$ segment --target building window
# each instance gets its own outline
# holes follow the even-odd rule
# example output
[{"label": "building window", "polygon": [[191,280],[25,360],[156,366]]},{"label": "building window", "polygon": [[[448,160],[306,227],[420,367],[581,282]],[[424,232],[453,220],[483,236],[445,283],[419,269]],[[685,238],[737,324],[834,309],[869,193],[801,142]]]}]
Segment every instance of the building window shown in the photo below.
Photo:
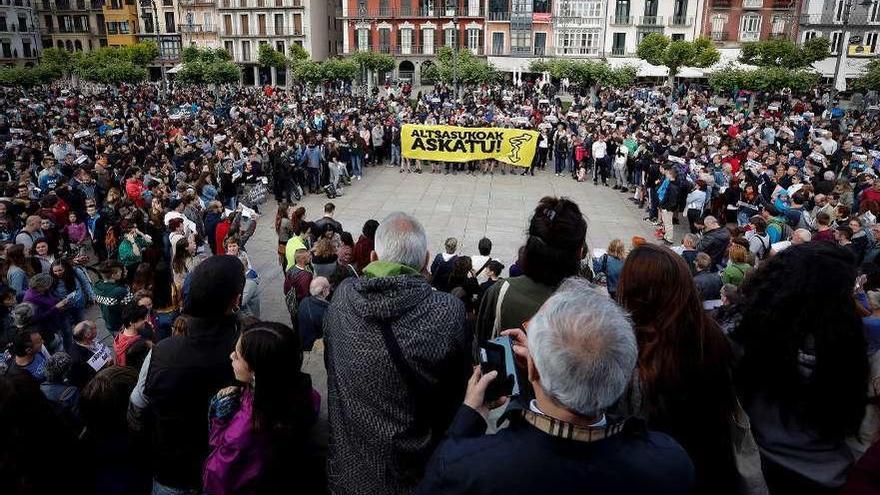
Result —
[{"label": "building window", "polygon": [[541,57],[545,56],[546,48],[546,43],[547,33],[541,32],[536,32],[534,36],[534,55]]},{"label": "building window", "polygon": [[877,45],[878,37],[878,32],[870,32],[865,35],[864,45],[870,47],[870,53],[875,53]]},{"label": "building window", "polygon": [[557,33],[556,51],[557,55],[594,55],[598,54],[599,31],[588,31],[580,30],[578,31],[565,31]]},{"label": "building window", "polygon": [[107,25],[107,33],[110,35],[117,35],[118,33],[117,23],[115,22],[108,22]]},{"label": "building window", "polygon": [[250,61],[250,41],[245,40],[241,42],[241,46],[242,50],[241,60],[246,62]]},{"label": "building window", "polygon": [[285,54],[285,45],[284,41],[276,41],[275,50],[281,54]]},{"label": "building window", "polygon": [[422,29],[422,53],[426,55],[430,55],[434,54],[435,34],[434,29],[426,28],[428,29]]},{"label": "building window", "polygon": [[761,16],[751,13],[743,16],[741,21],[740,32],[740,41],[756,41],[760,38]]},{"label": "building window", "polygon": [[[27,58],[33,57],[30,41],[24,40],[22,41],[23,55],[26,59]],[[875,34],[876,36],[876,33],[872,33]]]},{"label": "building window", "polygon": [[258,28],[258,34],[264,36],[266,36],[267,32],[266,27],[266,18],[265,14],[257,14]]},{"label": "building window", "polygon": [[475,54],[479,54],[480,43],[480,39],[481,29],[467,29],[467,47],[471,52]]},{"label": "building window", "polygon": [[503,55],[504,51],[504,32],[492,32],[492,55]]},{"label": "building window", "polygon": [[613,33],[612,55],[621,56],[625,54],[626,50],[626,33]]},{"label": "building window", "polygon": [[781,15],[774,15],[771,19],[771,35],[784,35],[786,32],[786,18]]},{"label": "building window", "polygon": [[717,14],[712,16],[711,21],[711,33],[712,39],[717,41],[724,40],[725,34],[725,28],[727,21],[727,16],[722,14]]},{"label": "building window", "polygon": [[675,33],[671,35],[671,41],[684,41],[684,34],[680,33]]},{"label": "building window", "polygon": [[630,0],[617,0],[615,8],[615,16],[619,23],[622,20],[628,19],[630,15]]},{"label": "building window", "polygon": [[240,34],[245,36],[249,35],[249,16],[246,14],[242,14],[240,17]]},{"label": "building window", "polygon": [[213,30],[213,22],[212,13],[206,11],[203,15],[203,19],[204,29],[209,32]]},{"label": "building window", "polygon": [[803,37],[803,41],[805,42],[810,40],[818,36],[818,32],[814,31],[805,31]]},{"label": "building window", "polygon": [[880,22],[880,2],[873,2],[870,8],[869,22],[876,23]]},{"label": "building window", "polygon": [[232,16],[230,15],[225,15],[223,16],[224,28],[224,34],[229,35],[231,35],[230,36],[234,34],[232,22]]},{"label": "building window", "polygon": [[357,47],[358,51],[369,51],[369,30],[362,28],[357,30],[358,35],[357,42]]},{"label": "building window", "polygon": [[165,12],[164,17],[165,15],[165,21],[166,27],[165,29],[166,33],[175,33],[176,27],[174,20],[174,12]]},{"label": "building window", "polygon": [[406,28],[399,31],[400,41],[400,53],[403,55],[408,55],[412,54],[412,45],[413,29]]},{"label": "building window", "polygon": [[558,7],[558,15],[563,17],[584,18],[598,18],[602,17],[602,2],[590,0],[591,1],[577,0],[564,0],[557,3]]},{"label": "building window", "polygon": [[842,22],[845,11],[844,6],[845,8],[845,0],[835,0],[834,21],[837,22]]},{"label": "building window", "polygon": [[234,49],[234,45],[233,41],[224,41],[224,47],[227,52],[230,56],[230,57],[234,57],[235,52]]},{"label": "building window", "polygon": [[842,47],[843,37],[843,32],[838,32],[831,33],[831,37],[830,50],[832,54],[839,54]]},{"label": "building window", "polygon": [[454,48],[458,45],[457,40],[457,29],[444,29],[444,45],[447,47]]},{"label": "building window", "polygon": [[281,35],[285,34],[284,31],[284,18],[283,14],[274,14],[274,33],[277,35]]},{"label": "building window", "polygon": [[379,51],[382,53],[390,53],[391,44],[390,41],[390,28],[381,28],[378,30],[379,40]]}]

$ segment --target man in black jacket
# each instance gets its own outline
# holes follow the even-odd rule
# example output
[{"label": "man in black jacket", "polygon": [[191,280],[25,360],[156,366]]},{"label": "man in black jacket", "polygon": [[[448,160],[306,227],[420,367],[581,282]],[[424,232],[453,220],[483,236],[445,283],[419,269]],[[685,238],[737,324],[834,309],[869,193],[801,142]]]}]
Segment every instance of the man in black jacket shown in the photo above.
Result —
[{"label": "man in black jacket", "polygon": [[510,416],[511,426],[494,435],[484,436],[489,406],[483,403],[486,387],[497,375],[495,371],[483,376],[475,366],[464,402],[447,434],[447,438],[438,448],[427,467],[425,477],[415,493],[422,494],[451,494],[568,493],[572,492],[678,494],[690,493],[694,480],[693,465],[683,448],[666,434],[646,431],[643,423],[637,420],[624,420],[605,413],[605,409],[615,403],[629,384],[637,359],[637,346],[633,329],[624,312],[612,301],[589,287],[585,281],[570,279],[548,300],[530,321],[527,338],[521,330],[509,330],[504,333],[513,336],[517,364],[525,366],[535,398]]},{"label": "man in black jacket", "polygon": [[202,466],[208,454],[208,407],[211,397],[234,380],[229,356],[238,337],[238,322],[234,312],[240,303],[245,280],[239,259],[229,255],[209,257],[197,266],[189,277],[189,285],[184,297],[184,313],[187,317],[187,335],[164,339],[154,346],[141,368],[138,383],[131,395],[129,411],[129,425],[134,431],[149,430],[152,440],[150,458],[155,461],[154,493],[200,491],[202,486]]},{"label": "man in black jacket", "polygon": [[704,233],[702,238],[696,246],[697,251],[703,252],[709,255],[712,260],[712,271],[717,271],[723,264],[723,260],[727,252],[728,246],[730,242],[730,233],[726,227],[720,226],[716,218],[712,216],[708,216],[704,218]]}]

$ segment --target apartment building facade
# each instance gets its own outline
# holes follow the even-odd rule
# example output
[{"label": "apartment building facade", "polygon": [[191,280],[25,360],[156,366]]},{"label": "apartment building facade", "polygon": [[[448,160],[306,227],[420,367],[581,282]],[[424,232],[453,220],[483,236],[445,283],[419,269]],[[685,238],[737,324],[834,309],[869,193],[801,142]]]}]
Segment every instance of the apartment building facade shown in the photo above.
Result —
[{"label": "apartment building facade", "polygon": [[178,5],[180,9],[180,22],[178,26],[183,47],[194,46],[205,48],[222,48],[219,37],[219,27],[217,5],[217,0],[178,0]]},{"label": "apartment building facade", "polygon": [[607,25],[601,54],[606,57],[634,57],[639,44],[646,35],[653,33],[663,34],[674,40],[692,40],[700,35],[700,19],[703,13],[704,0],[608,0]]},{"label": "apartment building facade", "polygon": [[151,78],[156,78],[156,71],[164,72],[172,67],[180,58],[182,46],[181,35],[178,28],[180,18],[178,0],[139,0],[139,21],[137,38],[139,42],[151,41],[157,43],[159,50],[159,57],[155,66],[151,68]]},{"label": "apartment building facade", "polygon": [[0,65],[6,66],[27,65],[34,65],[38,59],[41,45],[38,25],[32,0],[0,0]]},{"label": "apartment building facade", "polygon": [[342,55],[350,55],[360,51],[369,51],[391,54],[396,58],[396,65],[392,73],[380,75],[380,82],[388,76],[418,84],[429,84],[433,82],[422,77],[422,73],[440,48],[445,46],[469,51],[478,56],[485,56],[485,0],[344,0],[337,10],[337,17],[342,23]]},{"label": "apartment building facade", "polygon": [[797,17],[800,0],[706,0],[707,4],[702,20],[702,33],[716,42],[719,48],[737,48],[743,42],[748,42],[773,39],[785,39],[796,40],[798,26]]},{"label": "apartment building facade", "polygon": [[137,41],[138,25],[138,14],[136,0],[107,0],[102,9],[106,28],[107,44],[110,46],[126,46],[135,44]]},{"label": "apartment building facade", "polygon": [[336,21],[328,9],[327,1],[295,0],[219,0],[217,13],[220,24],[218,28],[220,44],[232,55],[234,61],[242,66],[242,80],[244,84],[286,84],[286,73],[281,70],[257,67],[257,59],[260,45],[267,44],[287,56],[290,45],[296,44],[304,48],[314,60],[323,60],[336,51],[335,41],[331,40],[331,32]]},{"label": "apartment building facade", "polygon": [[77,51],[90,51],[107,45],[106,28],[103,10],[104,0],[36,0],[37,14],[40,24],[40,31],[43,48],[55,47],[72,52]]}]

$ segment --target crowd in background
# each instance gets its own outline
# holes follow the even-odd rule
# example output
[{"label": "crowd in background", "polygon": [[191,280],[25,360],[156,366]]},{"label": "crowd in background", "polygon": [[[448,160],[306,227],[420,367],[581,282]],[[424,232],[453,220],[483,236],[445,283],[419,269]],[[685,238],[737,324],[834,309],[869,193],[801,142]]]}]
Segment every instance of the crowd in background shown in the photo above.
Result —
[{"label": "crowd in background", "polygon": [[[626,493],[878,493],[877,461],[880,323],[880,168],[876,109],[844,111],[824,94],[721,95],[696,87],[585,91],[562,103],[549,84],[472,87],[460,98],[443,85],[410,99],[402,92],[362,97],[338,89],[188,88],[162,94],[152,85],[4,90],[0,98],[0,246],[0,350],[0,483],[14,493],[350,493],[512,493],[589,490]],[[588,247],[585,213],[570,199],[545,196],[534,209],[516,260],[494,260],[490,238],[468,247],[449,237],[434,258],[419,220],[401,212],[345,230],[331,201],[318,213],[297,204],[306,193],[337,197],[376,166],[399,166],[400,173],[539,174],[550,164],[557,176],[614,188],[645,209],[663,247],[641,238]],[[407,123],[516,127],[540,131],[532,166],[517,168],[492,161],[424,164],[401,156],[400,128]],[[261,320],[261,277],[246,250],[259,222],[268,222],[267,197],[277,200],[273,226],[289,322]],[[498,336],[512,339],[521,394],[487,402],[483,394],[497,376],[475,367],[479,345]],[[329,439],[315,440],[322,390],[302,371],[303,353],[324,348]]]}]

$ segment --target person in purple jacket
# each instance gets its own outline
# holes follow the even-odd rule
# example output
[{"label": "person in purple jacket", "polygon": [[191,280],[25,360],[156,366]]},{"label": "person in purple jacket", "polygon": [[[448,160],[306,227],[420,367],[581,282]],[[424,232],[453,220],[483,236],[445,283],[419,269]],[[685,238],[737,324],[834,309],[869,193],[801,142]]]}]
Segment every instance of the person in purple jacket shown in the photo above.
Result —
[{"label": "person in purple jacket", "polygon": [[258,322],[245,329],[230,356],[235,378],[241,384],[221,389],[212,400],[209,408],[210,426],[209,442],[211,451],[206,461],[203,474],[204,492],[210,495],[270,493],[324,493],[323,460],[317,458],[309,444],[308,431],[315,422],[321,398],[312,388],[309,375],[301,372],[302,352],[298,337],[291,328],[279,323]]}]

